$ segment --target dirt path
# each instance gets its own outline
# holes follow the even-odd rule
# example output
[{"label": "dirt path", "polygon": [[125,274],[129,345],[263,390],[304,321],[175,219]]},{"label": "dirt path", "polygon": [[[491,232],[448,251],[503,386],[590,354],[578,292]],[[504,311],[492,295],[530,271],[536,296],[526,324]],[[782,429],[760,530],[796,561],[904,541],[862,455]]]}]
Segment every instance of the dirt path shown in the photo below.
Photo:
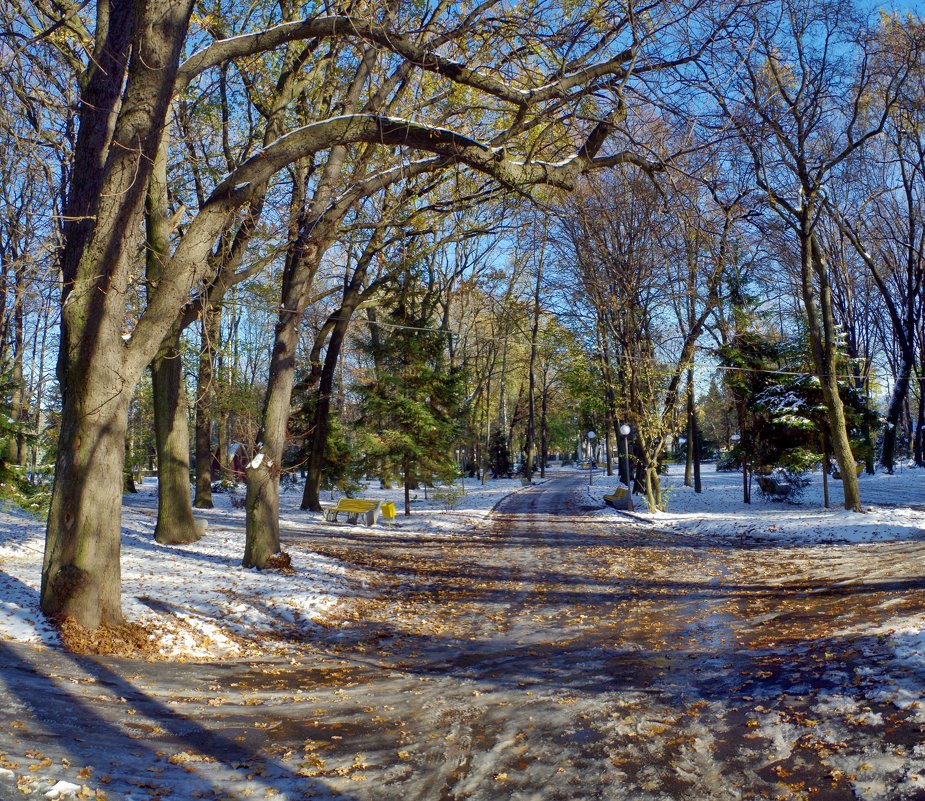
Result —
[{"label": "dirt path", "polygon": [[[345,526],[339,539],[303,539],[304,545],[349,563],[365,593],[288,664],[161,665],[85,660],[1,645],[6,704],[0,734],[0,767],[13,772],[5,780],[53,775],[107,791],[110,798],[170,798],[555,799],[925,798],[925,709],[904,702],[925,685],[925,679],[895,663],[870,628],[893,610],[925,610],[924,549],[920,542],[802,549],[716,547],[626,522],[590,518],[579,477],[563,477],[509,497],[484,530],[453,537],[367,534]],[[858,548],[864,549],[864,576],[856,574]]]}]

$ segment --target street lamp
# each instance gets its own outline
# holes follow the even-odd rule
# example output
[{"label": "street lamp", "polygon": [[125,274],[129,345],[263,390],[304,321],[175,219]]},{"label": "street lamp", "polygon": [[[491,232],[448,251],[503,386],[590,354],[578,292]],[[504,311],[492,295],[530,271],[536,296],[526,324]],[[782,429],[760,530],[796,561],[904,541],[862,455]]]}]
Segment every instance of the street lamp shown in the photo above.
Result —
[{"label": "street lamp", "polygon": [[[741,460],[743,483],[743,502],[750,505],[750,498],[749,485],[747,471],[747,466],[744,451]],[[730,436],[730,441],[734,443],[733,447],[740,442],[741,438],[740,434],[734,434]]]},{"label": "street lamp", "polygon": [[593,461],[593,442],[596,437],[596,433],[592,430],[587,432],[587,438],[589,442],[589,488],[592,484],[593,468],[594,459]]},{"label": "street lamp", "polygon": [[632,492],[633,484],[630,472],[630,463],[628,445],[628,438],[631,432],[630,425],[624,424],[620,426],[619,432],[624,439],[625,465],[625,475],[627,483],[627,511],[633,511],[633,503]]}]

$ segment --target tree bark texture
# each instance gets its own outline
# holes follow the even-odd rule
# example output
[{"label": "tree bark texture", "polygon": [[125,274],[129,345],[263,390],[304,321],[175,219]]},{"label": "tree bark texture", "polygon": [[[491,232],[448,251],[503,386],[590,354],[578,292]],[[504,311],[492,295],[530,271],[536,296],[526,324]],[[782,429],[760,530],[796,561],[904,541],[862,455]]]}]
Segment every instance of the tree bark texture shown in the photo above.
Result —
[{"label": "tree bark texture", "polygon": [[[540,316],[540,296],[543,271],[542,252],[538,258],[536,279],[534,289],[531,331],[529,365],[528,408],[528,418],[526,432],[526,452],[525,475],[528,480],[532,480],[533,474],[533,464],[536,452],[536,382],[535,378],[537,355],[537,346]],[[608,445],[608,476],[610,473],[609,443]]]},{"label": "tree bark texture", "polygon": [[97,369],[80,372],[72,366],[68,394],[65,399],[42,573],[41,608],[47,615],[72,617],[87,628],[123,623],[120,595],[121,574],[120,561],[121,509],[126,422],[131,393],[106,381]]},{"label": "tree bark texture", "polygon": [[270,559],[281,550],[279,530],[279,469],[277,464],[269,458],[265,451],[260,451],[246,468],[246,527],[247,533],[243,563],[245,567],[266,567]]},{"label": "tree bark texture", "polygon": [[540,432],[540,474],[541,478],[545,477],[546,464],[548,459],[548,421],[547,417],[548,407],[548,394],[549,390],[544,370],[544,377],[541,401]]}]

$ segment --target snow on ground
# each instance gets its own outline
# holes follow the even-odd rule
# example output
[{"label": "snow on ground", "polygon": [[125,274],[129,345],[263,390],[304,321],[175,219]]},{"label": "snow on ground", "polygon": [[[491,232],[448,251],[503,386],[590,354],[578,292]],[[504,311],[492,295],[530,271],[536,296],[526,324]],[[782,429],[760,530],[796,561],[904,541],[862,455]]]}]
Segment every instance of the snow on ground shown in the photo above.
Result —
[{"label": "snow on ground", "polygon": [[[122,565],[123,611],[128,620],[142,624],[152,632],[164,657],[189,659],[252,655],[267,647],[283,652],[288,642],[297,642],[337,603],[357,591],[340,564],[311,551],[299,534],[314,536],[343,529],[345,524],[327,524],[320,515],[300,511],[301,489],[291,488],[281,493],[281,519],[283,546],[293,559],[291,572],[245,570],[240,564],[244,548],[244,510],[232,506],[232,497],[243,497],[243,487],[235,494],[215,493],[216,510],[195,512],[208,525],[205,537],[192,545],[164,546],[153,541],[157,501],[156,480],[146,479],[137,496],[127,496],[123,511]],[[44,541],[44,523],[8,507],[0,511],[0,638],[46,645],[59,645],[58,634],[37,609]],[[400,515],[392,527],[362,528],[386,536],[399,529],[403,536],[429,536],[469,528],[484,519],[499,500],[522,485],[519,481],[494,481],[485,486],[469,479],[464,496],[442,500],[422,491],[413,493],[411,517],[403,517],[403,497],[400,490],[369,489],[360,495],[395,502]]]},{"label": "snow on ground", "polygon": [[[797,503],[764,500],[759,493],[757,483],[752,483],[751,504],[744,504],[742,475],[738,472],[716,472],[714,464],[706,463],[702,466],[702,494],[683,484],[684,465],[670,465],[668,475],[663,477],[663,488],[667,498],[668,512],[647,512],[644,497],[635,496],[636,514],[660,526],[686,532],[780,544],[831,544],[872,542],[890,540],[925,539],[925,470],[905,467],[890,475],[883,473],[860,476],[860,491],[865,514],[844,511],[841,481],[829,479],[830,509],[823,508],[823,489],[821,472],[810,474],[810,483]],[[593,478],[592,495],[599,499],[619,485],[618,478],[598,475]]]}]

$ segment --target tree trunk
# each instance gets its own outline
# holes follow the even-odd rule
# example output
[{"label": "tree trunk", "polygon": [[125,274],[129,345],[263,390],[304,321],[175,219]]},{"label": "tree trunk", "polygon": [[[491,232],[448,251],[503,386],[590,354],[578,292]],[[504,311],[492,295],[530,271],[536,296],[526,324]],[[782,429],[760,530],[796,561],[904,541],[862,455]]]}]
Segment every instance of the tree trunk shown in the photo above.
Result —
[{"label": "tree trunk", "polygon": [[743,499],[744,503],[749,504],[751,503],[751,498],[750,491],[751,487],[750,482],[749,471],[746,460],[743,458],[741,465],[742,469],[743,489]]},{"label": "tree trunk", "polygon": [[[151,364],[155,437],[158,462],[158,514],[154,539],[161,544],[187,544],[201,539],[202,533],[193,516],[190,488],[189,449],[189,429],[186,394],[180,344],[182,327],[176,322],[166,335]],[[145,209],[146,257],[146,275],[150,287],[158,287],[170,257],[170,238],[167,201],[167,144],[165,136],[159,146],[148,184]]]},{"label": "tree trunk", "polygon": [[[860,512],[861,502],[855,463],[849,440],[843,405],[839,394],[835,339],[835,323],[832,307],[831,287],[829,283],[824,255],[812,231],[813,205],[806,203],[801,220],[801,268],[802,290],[807,318],[807,329],[816,370],[820,380],[829,424],[830,444],[842,475],[845,509]],[[814,275],[819,287],[818,308],[815,296]]]},{"label": "tree trunk", "polygon": [[308,458],[306,481],[304,487],[301,509],[321,512],[320,493],[324,461],[330,424],[330,409],[335,376],[340,353],[353,312],[353,307],[346,307],[339,310],[336,314],[337,319],[331,332],[320,377]]},{"label": "tree trunk", "polygon": [[[16,342],[14,346],[13,364],[11,377],[13,385],[10,407],[10,417],[17,426],[23,422],[24,402],[24,387],[22,342]],[[21,453],[24,449],[23,444],[23,437],[19,434],[10,436],[7,446],[6,460],[10,463],[16,465],[22,464]]]},{"label": "tree trunk", "polygon": [[902,412],[908,394],[912,369],[912,361],[911,354],[904,353],[901,360],[900,371],[896,378],[887,411],[882,440],[880,460],[880,464],[888,474],[893,474],[895,467],[895,450]]},{"label": "tree trunk", "polygon": [[123,470],[123,493],[136,494],[137,490],[134,480],[131,461],[131,454],[133,447],[133,439],[131,422],[129,421],[127,425],[125,441],[125,462]]},{"label": "tree trunk", "polygon": [[[71,616],[88,629],[122,622],[120,583],[121,495],[128,408],[134,387],[166,330],[152,320],[148,336],[127,342],[122,338],[130,259],[134,257],[148,180],[158,149],[193,0],[149,4],[113,0],[81,91],[80,126],[72,166],[73,181],[66,207],[60,265],[63,283],[58,375],[63,397],[59,443],[42,574],[41,607],[45,614]],[[134,54],[126,76],[129,49]]]},{"label": "tree trunk", "polygon": [[[10,407],[10,417],[19,427],[24,424],[28,416],[26,408],[26,394],[23,370],[24,348],[24,334],[25,268],[20,264],[15,270],[15,296],[13,308],[13,316],[14,344],[12,377],[13,389]],[[23,432],[19,432],[15,436],[11,436],[8,446],[7,461],[13,464],[22,465],[26,463],[26,440]]]},{"label": "tree trunk", "polygon": [[697,412],[695,391],[693,379],[693,369],[689,369],[688,373],[689,389],[689,399],[688,451],[691,455],[691,461],[693,469],[693,485],[695,493],[702,494],[701,465],[699,439],[699,428],[697,418]]},{"label": "tree trunk", "polygon": [[279,528],[279,468],[268,456],[266,452],[260,451],[248,465],[246,469],[246,529],[247,533],[243,561],[245,567],[266,567],[270,559],[281,551]]},{"label": "tree trunk", "polygon": [[[297,331],[283,330],[278,326],[276,343],[271,361],[270,377],[265,398],[259,452],[246,471],[246,543],[243,563],[245,567],[264,567],[268,558],[280,551],[280,539],[278,514],[280,466],[285,442],[289,408],[294,380],[294,350]],[[284,329],[296,329],[297,325],[283,325]]]},{"label": "tree trunk", "polygon": [[914,443],[914,456],[915,464],[919,467],[925,467],[925,456],[923,444],[923,436],[925,436],[925,399],[925,364],[920,365],[919,388],[919,398],[915,436]]},{"label": "tree trunk", "polygon": [[693,483],[694,457],[694,404],[692,371],[688,371],[687,394],[687,401],[686,408],[687,418],[686,435],[687,441],[684,482],[684,486],[691,487]]},{"label": "tree trunk", "polygon": [[410,467],[410,460],[404,456],[402,464],[403,475],[404,495],[404,516],[411,516],[410,503],[410,496],[412,477]]},{"label": "tree trunk", "polygon": [[156,446],[158,458],[158,514],[154,540],[162,544],[186,544],[197,541],[203,534],[202,525],[194,518],[190,488],[189,431],[186,392],[183,376],[179,331],[175,330],[168,336],[151,365]]},{"label": "tree trunk", "polygon": [[[312,249],[312,256],[305,253],[306,243],[300,241],[299,246],[291,249],[291,259],[284,278],[281,307],[277,324],[263,411],[261,432],[259,436],[263,457],[258,465],[247,470],[246,521],[247,522],[244,567],[264,567],[267,558],[280,550],[279,519],[279,480],[295,374],[295,361],[300,323],[317,263],[315,255],[320,256],[321,250]],[[295,264],[307,257],[305,263]]]},{"label": "tree trunk", "polygon": [[547,417],[548,407],[548,387],[544,373],[544,378],[541,399],[540,438],[540,472],[541,478],[545,477],[546,464],[548,459],[548,421]]},{"label": "tree trunk", "polygon": [[213,452],[212,446],[213,404],[215,394],[214,389],[214,371],[215,357],[221,325],[221,306],[209,304],[203,311],[201,341],[197,380],[197,392],[195,409],[196,479],[195,508],[213,509],[211,488]]},{"label": "tree trunk", "polygon": [[534,291],[529,363],[528,414],[525,449],[526,453],[525,476],[528,481],[532,481],[533,473],[533,465],[536,448],[535,374],[540,313],[540,298],[543,269],[542,252],[537,263],[537,271]]},{"label": "tree trunk", "polygon": [[645,491],[647,502],[647,507],[650,512],[659,511],[663,511],[662,501],[661,486],[657,463],[654,465],[647,465],[645,469]]},{"label": "tree trunk", "polygon": [[107,384],[105,372],[98,369],[79,373],[75,364],[69,371],[70,381],[62,412],[59,446],[46,538],[46,547],[42,573],[41,608],[47,615],[71,617],[87,628],[121,624],[123,620],[120,599],[121,490],[125,451],[125,437],[130,390],[113,391],[113,378]]}]

